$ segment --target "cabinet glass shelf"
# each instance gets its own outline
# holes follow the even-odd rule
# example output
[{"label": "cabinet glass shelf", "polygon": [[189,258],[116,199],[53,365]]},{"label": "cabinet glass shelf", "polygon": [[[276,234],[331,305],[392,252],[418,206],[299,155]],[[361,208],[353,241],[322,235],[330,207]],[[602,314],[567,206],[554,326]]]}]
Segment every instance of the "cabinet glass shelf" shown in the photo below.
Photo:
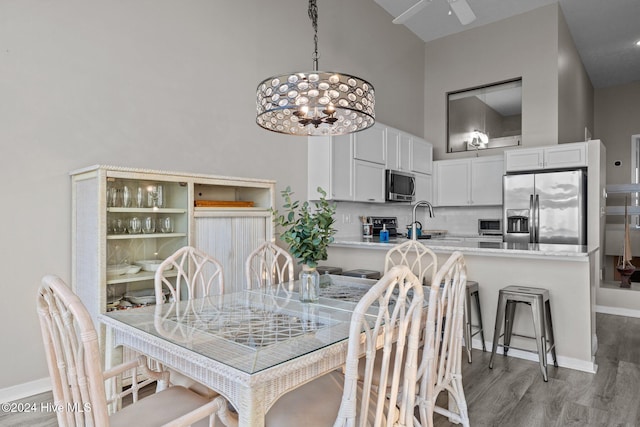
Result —
[{"label": "cabinet glass shelf", "polygon": [[116,240],[139,239],[145,239],[166,238],[185,237],[187,233],[150,233],[146,234],[121,234],[107,235],[107,240]]},{"label": "cabinet glass shelf", "polygon": [[142,213],[151,214],[155,213],[166,214],[173,214],[171,213],[179,214],[187,213],[187,209],[173,208],[134,208],[112,207],[107,208],[107,212],[112,213]]},{"label": "cabinet glass shelf", "polygon": [[[117,284],[131,282],[135,282],[149,280],[153,280],[155,276],[155,272],[143,271],[133,274],[127,274],[115,276],[107,276],[107,285]],[[164,276],[167,277],[173,277],[177,276],[177,270],[168,270],[170,271],[165,271]]]}]

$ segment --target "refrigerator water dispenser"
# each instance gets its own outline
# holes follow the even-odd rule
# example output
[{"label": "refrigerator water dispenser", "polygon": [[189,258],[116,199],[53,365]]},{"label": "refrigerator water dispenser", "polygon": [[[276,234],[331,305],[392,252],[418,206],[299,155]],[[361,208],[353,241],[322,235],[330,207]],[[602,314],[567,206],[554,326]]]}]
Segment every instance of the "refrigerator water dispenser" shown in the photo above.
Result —
[{"label": "refrigerator water dispenser", "polygon": [[507,233],[529,233],[529,212],[526,210],[522,210],[509,209],[507,212]]}]

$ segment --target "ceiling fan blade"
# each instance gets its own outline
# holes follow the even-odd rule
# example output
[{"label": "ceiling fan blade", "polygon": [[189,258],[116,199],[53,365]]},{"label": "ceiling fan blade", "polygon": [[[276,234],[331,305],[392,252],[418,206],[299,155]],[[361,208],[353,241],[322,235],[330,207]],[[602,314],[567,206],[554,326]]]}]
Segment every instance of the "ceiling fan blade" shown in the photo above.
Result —
[{"label": "ceiling fan blade", "polygon": [[466,25],[472,22],[476,19],[476,16],[466,0],[449,0],[449,3],[452,10],[456,15],[462,25]]},{"label": "ceiling fan blade", "polygon": [[402,24],[405,22],[425,7],[427,3],[433,0],[419,0],[418,2],[397,17],[392,21],[395,24]]}]

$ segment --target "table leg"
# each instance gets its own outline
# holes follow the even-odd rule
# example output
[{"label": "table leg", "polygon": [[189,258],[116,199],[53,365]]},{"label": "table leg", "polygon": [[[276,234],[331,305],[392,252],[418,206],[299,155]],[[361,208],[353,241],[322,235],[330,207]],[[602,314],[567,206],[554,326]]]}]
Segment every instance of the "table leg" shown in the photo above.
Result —
[{"label": "table leg", "polygon": [[264,421],[266,404],[265,399],[265,387],[263,386],[257,385],[251,388],[241,388],[239,398],[240,404],[238,410],[238,423],[239,427],[264,427]]}]

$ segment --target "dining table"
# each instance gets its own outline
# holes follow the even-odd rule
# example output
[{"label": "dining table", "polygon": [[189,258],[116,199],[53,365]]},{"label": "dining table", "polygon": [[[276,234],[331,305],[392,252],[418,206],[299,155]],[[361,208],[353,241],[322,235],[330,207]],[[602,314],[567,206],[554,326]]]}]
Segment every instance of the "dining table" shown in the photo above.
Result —
[{"label": "dining table", "polygon": [[[106,325],[115,346],[123,346],[147,356],[197,381],[223,395],[237,412],[239,426],[263,427],[266,413],[280,396],[312,380],[342,367],[346,361],[351,315],[359,299],[377,281],[344,276],[325,275],[321,278],[320,297],[315,303],[300,302],[297,292],[285,290],[274,292],[263,289],[248,290],[207,297],[103,313],[98,319]],[[376,315],[372,312],[372,323]]]}]

